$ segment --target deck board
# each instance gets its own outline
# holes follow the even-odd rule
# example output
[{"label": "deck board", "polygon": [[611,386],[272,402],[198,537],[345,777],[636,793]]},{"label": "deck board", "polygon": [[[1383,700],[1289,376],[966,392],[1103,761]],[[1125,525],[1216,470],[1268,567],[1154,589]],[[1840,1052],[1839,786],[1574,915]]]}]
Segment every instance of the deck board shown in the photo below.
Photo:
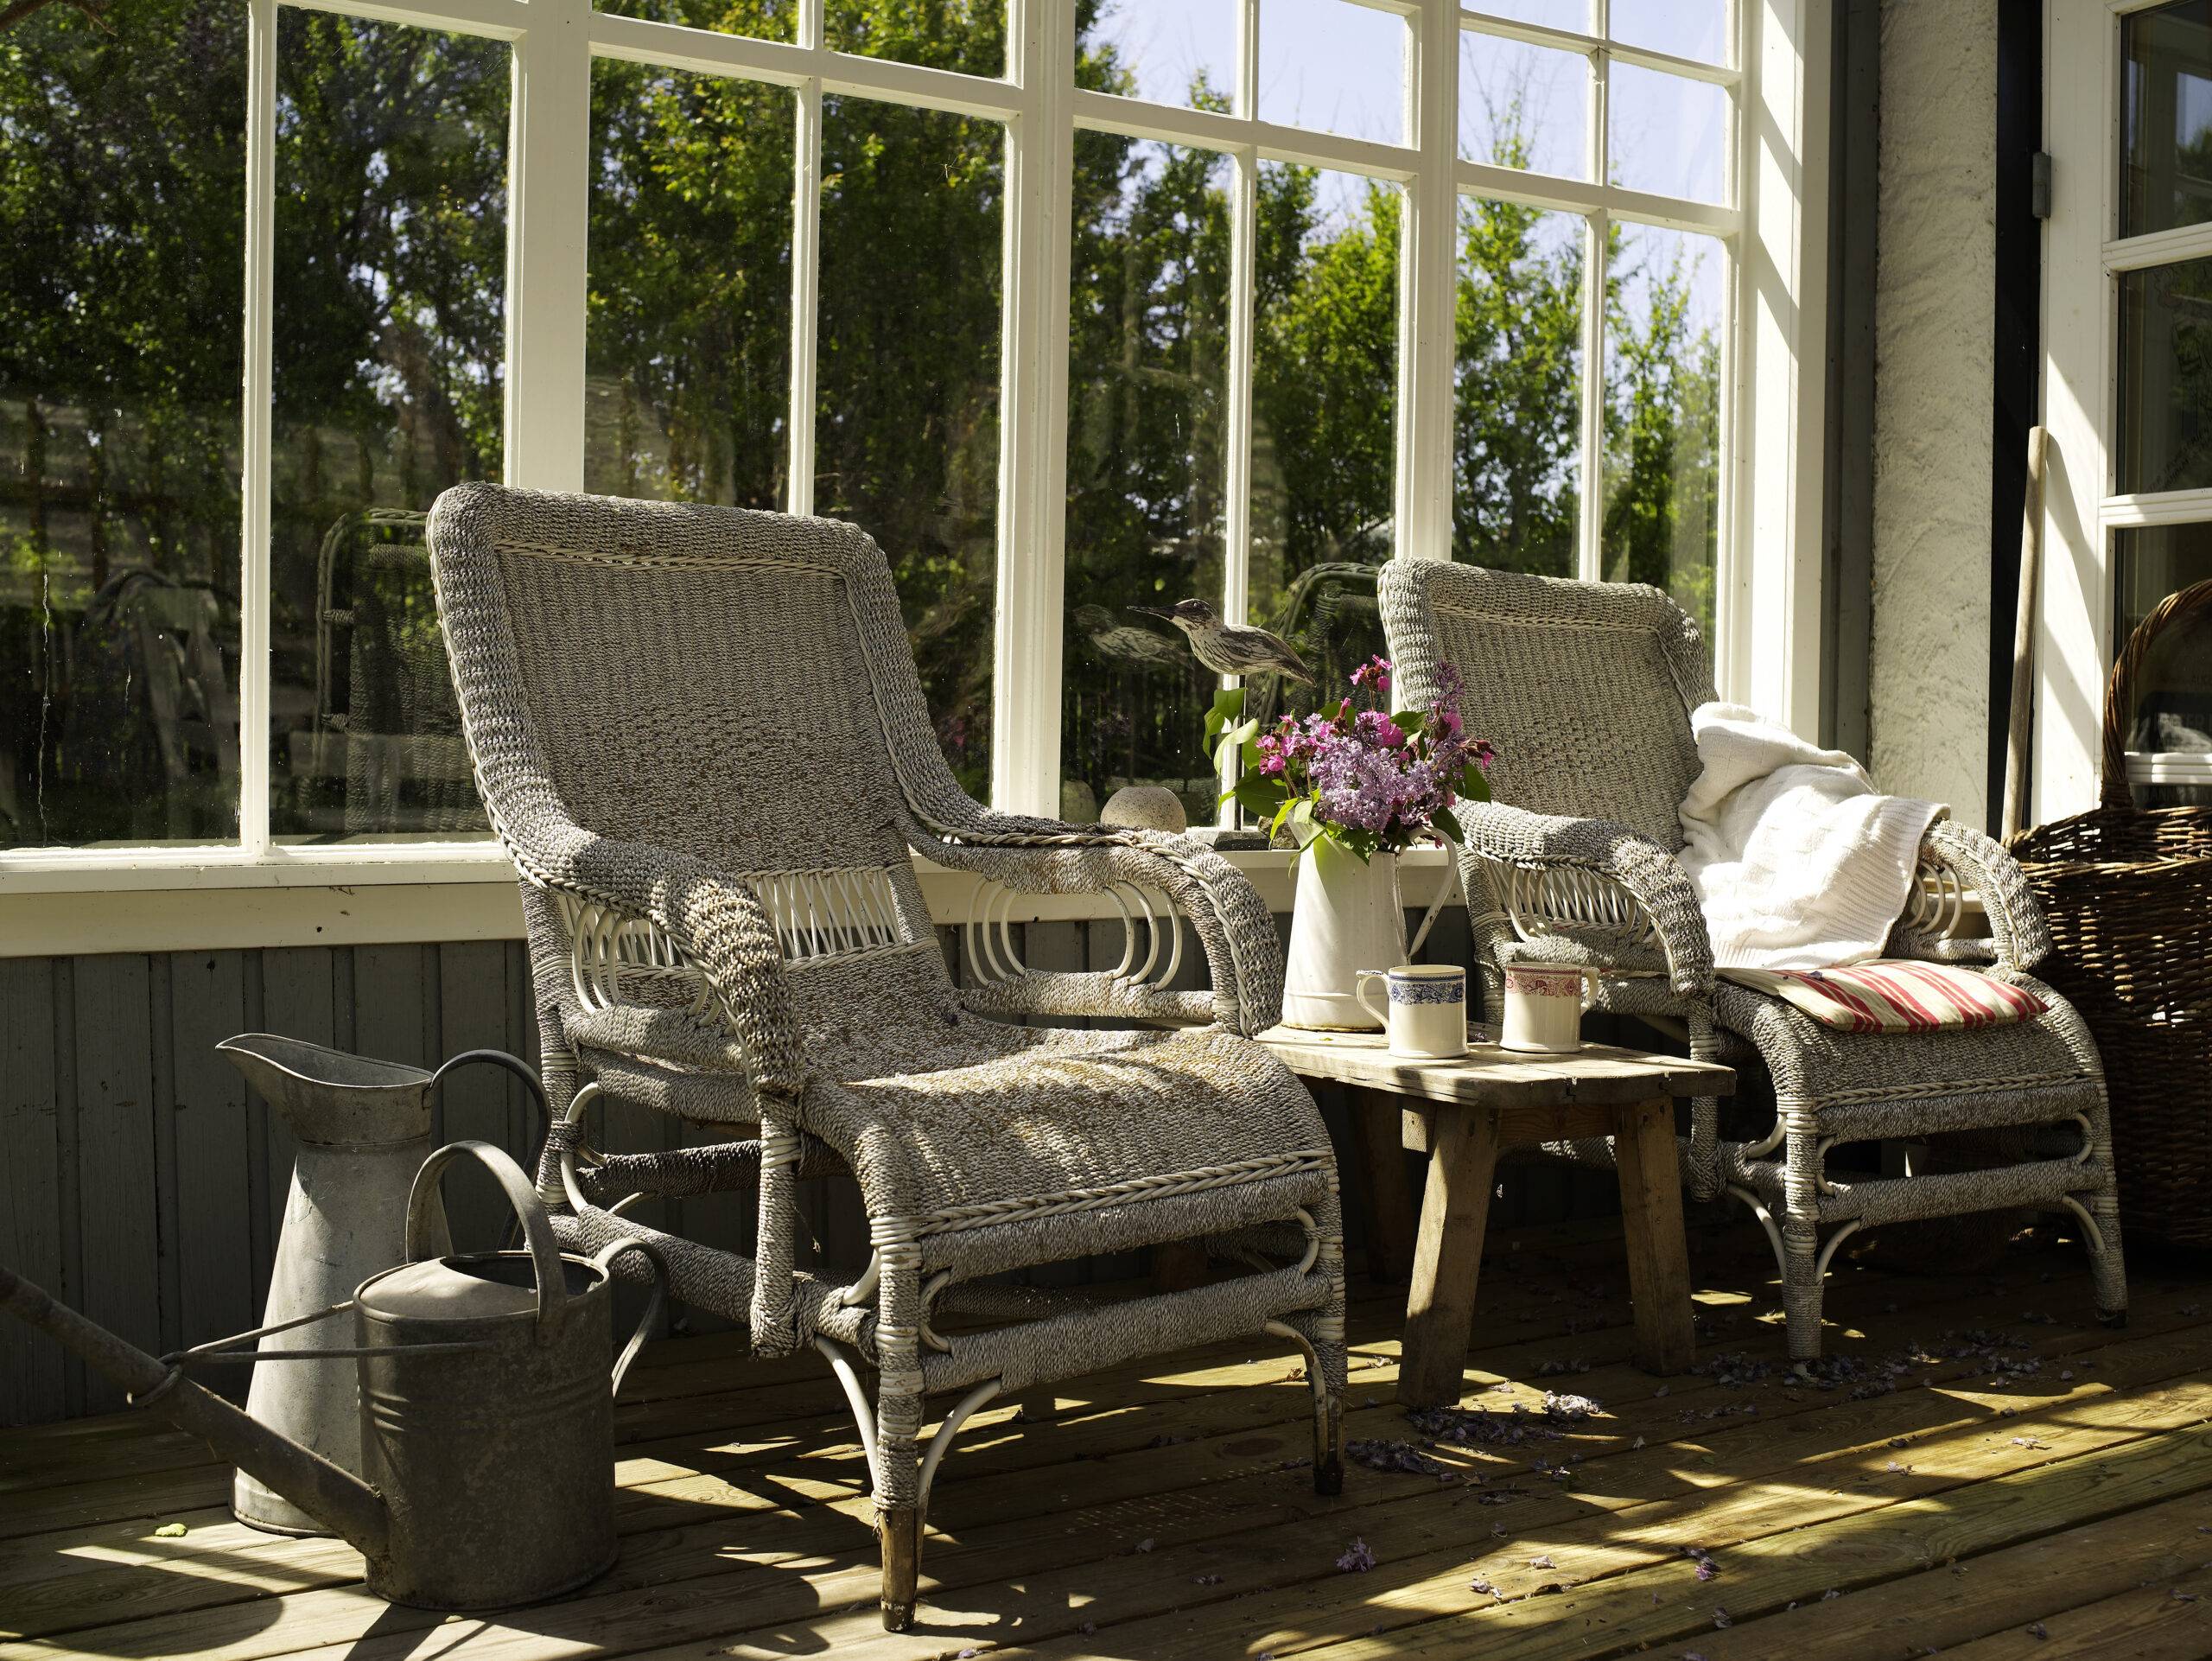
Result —
[{"label": "deck board", "polygon": [[[1694,1251],[1703,1339],[1700,1371],[1663,1381],[1636,1371],[1619,1253],[1602,1225],[1497,1236],[1464,1383],[1469,1403],[1540,1416],[1547,1388],[1595,1397],[1602,1412],[1519,1445],[1430,1446],[1444,1477],[1351,1468],[1343,1497],[1317,1499],[1304,1472],[1306,1393],[1294,1362],[1262,1340],[1230,1342],[1063,1384],[1050,1422],[1017,1422],[1009,1406],[979,1414],[942,1473],[924,1556],[924,1609],[913,1632],[880,1632],[862,1458],[830,1380],[808,1359],[748,1366],[728,1334],[673,1341],[650,1350],[619,1413],[621,1560],[582,1595],[484,1620],[385,1608],[359,1585],[359,1557],[340,1544],[259,1535],[227,1518],[225,1472],[158,1423],[124,1416],[0,1435],[0,1660],[149,1653],[218,1661],[709,1658],[833,1651],[843,1661],[936,1661],[967,1651],[1073,1661],[1296,1654],[1323,1661],[1405,1656],[1592,1657],[1691,1650],[1711,1657],[1910,1655],[1916,1645],[1977,1655],[2098,1653],[2103,1628],[2152,1655],[2212,1650],[2193,1591],[2212,1547],[2212,1299],[2201,1283],[2171,1276],[2140,1281],[2130,1330],[2097,1327],[2080,1255],[2063,1244],[2017,1252],[1991,1277],[1904,1277],[1847,1269],[1831,1290],[1829,1349],[1854,1370],[1826,1391],[1786,1376],[1773,1276],[1740,1228],[1700,1234]],[[1398,1320],[1389,1291],[1356,1287],[1348,1435],[1418,1441],[1395,1403]],[[1367,1574],[1336,1566],[1355,1538],[1376,1556]],[[1719,1575],[1700,1583],[1691,1550],[1710,1553]]]}]

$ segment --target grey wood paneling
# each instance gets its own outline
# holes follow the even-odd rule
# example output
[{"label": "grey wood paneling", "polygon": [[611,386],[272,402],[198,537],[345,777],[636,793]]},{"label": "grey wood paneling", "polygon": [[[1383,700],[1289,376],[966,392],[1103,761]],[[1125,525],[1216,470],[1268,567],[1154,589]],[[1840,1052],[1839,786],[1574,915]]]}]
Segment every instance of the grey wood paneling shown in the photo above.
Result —
[{"label": "grey wood paneling", "polygon": [[[0,960],[0,1259],[149,1350],[195,1344],[255,1325],[264,1298],[295,1153],[289,1130],[213,1047],[235,1032],[269,1030],[384,1059],[426,1066],[468,1048],[501,1048],[535,1062],[537,1038],[525,952],[520,943],[476,942]],[[51,1344],[19,1333],[0,1340],[0,1423],[45,1421],[122,1405],[117,1394]],[[527,1163],[541,1135],[538,1112],[524,1086],[489,1067],[465,1069],[450,1079],[439,1114],[441,1135],[493,1142]],[[857,1265],[868,1252],[866,1223],[849,1178],[804,1184],[805,1257]],[[1033,924],[1016,931],[1017,947],[1038,967],[1105,969],[1122,955],[1119,921]],[[749,1196],[729,1194],[640,1209],[645,1218],[714,1244],[749,1251],[754,1220]],[[1501,1219],[1605,1204],[1604,1175],[1509,1172]],[[717,1140],[728,1132],[627,1108],[593,1128],[594,1140],[613,1149],[665,1148]],[[449,1209],[461,1244],[487,1244],[505,1225],[495,1189],[465,1170],[450,1180]],[[1084,1282],[1141,1273],[1141,1253],[1040,1270],[1041,1278]],[[1454,909],[1442,916],[1425,958],[1447,961],[1465,952],[1465,920]],[[1204,984],[1203,953],[1187,936],[1179,985]],[[1341,1104],[1322,1092],[1323,1111],[1341,1147],[1345,1128]],[[956,930],[939,932],[956,979],[965,971]],[[695,1331],[719,1324],[686,1311],[674,1324]],[[1346,1225],[1355,1244],[1363,1230],[1353,1207]]]}]

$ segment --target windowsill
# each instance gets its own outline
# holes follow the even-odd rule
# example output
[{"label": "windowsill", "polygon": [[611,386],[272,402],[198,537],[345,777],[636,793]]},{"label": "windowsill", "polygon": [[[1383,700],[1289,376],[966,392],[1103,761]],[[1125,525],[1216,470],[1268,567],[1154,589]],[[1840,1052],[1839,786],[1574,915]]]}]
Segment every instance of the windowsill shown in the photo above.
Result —
[{"label": "windowsill", "polygon": [[[496,843],[480,842],[283,849],[259,857],[209,849],[74,850],[0,863],[0,958],[520,939],[522,924],[512,868]],[[1223,856],[1251,880],[1271,910],[1289,910],[1294,882],[1287,851],[1234,849]],[[964,921],[976,890],[976,876],[916,860],[925,901],[940,926]],[[1118,906],[1105,894],[1019,895],[1007,920],[1052,922],[1118,917]],[[1428,905],[1446,868],[1441,849],[1421,849],[1402,856],[1407,904]]]}]

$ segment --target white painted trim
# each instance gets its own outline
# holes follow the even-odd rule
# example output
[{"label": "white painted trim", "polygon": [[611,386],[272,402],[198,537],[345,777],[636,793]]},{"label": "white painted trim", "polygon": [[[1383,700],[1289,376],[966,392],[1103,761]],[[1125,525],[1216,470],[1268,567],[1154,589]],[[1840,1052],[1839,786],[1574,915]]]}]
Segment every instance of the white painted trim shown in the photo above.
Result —
[{"label": "white painted trim", "polygon": [[[1605,443],[1607,404],[1605,338],[1610,283],[1610,212],[1604,204],[1594,204],[1586,212],[1580,325],[1581,369],[1580,436],[1581,455],[1576,574],[1586,582],[1604,580],[1603,523],[1605,511]],[[1606,50],[1598,49],[1588,55],[1586,157],[1592,180],[1608,181],[1611,173],[1609,110],[1610,61]],[[1592,23],[1600,37],[1609,32],[1611,0],[1590,0]]]},{"label": "white painted trim", "polygon": [[[823,98],[821,79],[810,75],[796,87],[791,336],[791,363],[787,418],[787,508],[794,515],[810,516],[815,512],[816,436],[818,397],[818,309],[820,286],[820,227]],[[818,50],[823,38],[824,0],[801,0],[797,22],[801,48]]]},{"label": "white painted trim", "polygon": [[[277,10],[276,0],[252,0],[248,10],[248,69],[246,126],[241,457],[241,595],[257,596],[270,593],[273,424],[273,274]],[[270,848],[270,607],[244,603],[240,617],[238,854],[258,858]]]},{"label": "white painted trim", "polygon": [[[213,894],[197,882],[181,887],[176,874],[142,883],[113,882],[92,892],[0,886],[0,958],[522,939],[523,928],[517,884],[503,861],[496,873],[366,868],[334,884],[327,869],[307,881],[241,883]],[[1111,897],[1098,894],[1019,895],[998,915],[1011,922],[1111,920],[1122,914]],[[916,874],[932,918],[940,926],[966,921],[976,894],[976,876],[917,859]],[[1287,853],[1235,852],[1225,857],[1249,877],[1272,911],[1290,909],[1294,880]],[[1425,849],[1401,857],[1401,886],[1407,906],[1426,907],[1448,877],[1441,852]],[[254,868],[233,867],[222,875],[242,875]]]},{"label": "white painted trim", "polygon": [[589,215],[590,0],[528,0],[528,29],[514,41],[508,203],[507,342],[505,452],[506,480],[519,487],[569,493],[583,489],[587,290],[585,251]]},{"label": "white painted trim", "polygon": [[1742,608],[1720,619],[1732,646],[1720,687],[1810,738],[1818,735],[1821,684],[1822,531],[1827,352],[1826,332],[1829,114],[1827,98],[1832,53],[1832,0],[1748,0],[1753,28],[1746,46],[1755,64],[1745,162],[1747,219],[1738,296],[1744,323],[1734,333],[1748,357],[1741,370],[1748,393],[1733,416],[1741,498],[1734,538],[1724,538],[1724,592],[1732,589]]},{"label": "white painted trim", "polygon": [[2122,272],[2212,256],[2212,222],[2172,227],[2162,232],[2108,240],[2103,244],[2102,260],[2107,271]]},{"label": "white painted trim", "polygon": [[1396,557],[1448,559],[1452,551],[1458,270],[1462,165],[1458,163],[1458,108],[1460,37],[1456,18],[1447,10],[1433,6],[1412,21],[1406,105],[1411,138],[1420,154],[1452,157],[1455,166],[1427,168],[1406,188],[1400,256],[1400,328],[1398,336],[1395,514]]},{"label": "white painted trim", "polygon": [[1602,54],[1615,61],[1723,86],[1736,86],[1743,79],[1740,70],[1726,63],[1717,64],[1605,38],[1610,29],[1610,16],[1602,20],[1602,28],[1589,34],[1515,19],[1491,16],[1471,11],[1462,11],[1459,22],[1463,30],[1593,57]]}]

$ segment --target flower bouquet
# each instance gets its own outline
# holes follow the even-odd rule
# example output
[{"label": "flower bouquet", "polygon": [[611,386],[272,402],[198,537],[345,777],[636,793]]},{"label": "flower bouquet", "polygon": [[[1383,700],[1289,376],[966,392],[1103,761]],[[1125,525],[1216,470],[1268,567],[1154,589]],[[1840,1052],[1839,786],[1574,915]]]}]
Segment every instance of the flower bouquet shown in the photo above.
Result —
[{"label": "flower bouquet", "polygon": [[1466,736],[1459,710],[1461,681],[1448,665],[1440,672],[1441,694],[1427,710],[1390,710],[1391,664],[1378,656],[1352,672],[1351,694],[1302,719],[1285,715],[1268,730],[1242,716],[1243,692],[1224,691],[1206,719],[1217,763],[1241,756],[1241,777],[1227,795],[1275,837],[1287,830],[1299,855],[1313,854],[1300,863],[1285,985],[1283,1021],[1294,1028],[1363,1030],[1376,1024],[1355,996],[1357,971],[1399,964],[1406,958],[1395,856],[1426,838],[1458,844],[1462,834],[1451,810],[1460,799],[1489,800],[1486,771],[1494,757],[1489,743]]}]

